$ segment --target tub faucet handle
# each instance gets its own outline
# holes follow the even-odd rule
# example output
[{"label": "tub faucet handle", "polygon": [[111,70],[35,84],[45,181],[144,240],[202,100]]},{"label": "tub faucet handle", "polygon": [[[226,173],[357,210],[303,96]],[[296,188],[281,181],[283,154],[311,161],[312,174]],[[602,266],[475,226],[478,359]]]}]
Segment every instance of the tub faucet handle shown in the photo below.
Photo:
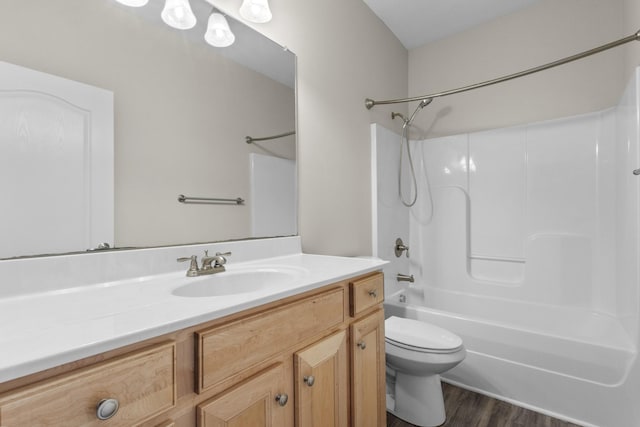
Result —
[{"label": "tub faucet handle", "polygon": [[401,238],[397,238],[395,242],[395,253],[396,257],[399,257],[403,254],[401,253],[406,251],[406,257],[409,258],[409,246],[405,245],[402,240]]}]

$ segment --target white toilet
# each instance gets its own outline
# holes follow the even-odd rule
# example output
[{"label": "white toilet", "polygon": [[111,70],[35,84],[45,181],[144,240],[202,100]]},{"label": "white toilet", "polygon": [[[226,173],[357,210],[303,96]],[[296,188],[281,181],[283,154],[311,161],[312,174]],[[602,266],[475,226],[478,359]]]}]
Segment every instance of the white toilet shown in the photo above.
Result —
[{"label": "white toilet", "polygon": [[399,418],[421,427],[430,427],[442,425],[446,419],[443,397],[440,380],[440,374],[458,365],[467,355],[460,337],[442,328],[421,321],[390,316],[385,322],[385,342],[387,373],[387,410]]}]

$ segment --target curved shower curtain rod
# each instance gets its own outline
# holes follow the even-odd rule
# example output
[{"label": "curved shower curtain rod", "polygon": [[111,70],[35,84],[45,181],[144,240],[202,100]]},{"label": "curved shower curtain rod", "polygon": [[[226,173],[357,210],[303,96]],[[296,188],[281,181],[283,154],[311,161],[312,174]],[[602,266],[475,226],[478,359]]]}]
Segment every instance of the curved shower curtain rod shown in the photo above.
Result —
[{"label": "curved shower curtain rod", "polygon": [[549,63],[512,74],[483,82],[454,89],[422,96],[390,100],[378,101],[368,98],[365,101],[365,108],[370,109],[376,105],[402,103],[406,102],[419,101],[432,98],[442,97],[484,87],[514,79],[545,70],[590,56],[633,41],[640,41],[640,31],[623,38],[592,49]]}]

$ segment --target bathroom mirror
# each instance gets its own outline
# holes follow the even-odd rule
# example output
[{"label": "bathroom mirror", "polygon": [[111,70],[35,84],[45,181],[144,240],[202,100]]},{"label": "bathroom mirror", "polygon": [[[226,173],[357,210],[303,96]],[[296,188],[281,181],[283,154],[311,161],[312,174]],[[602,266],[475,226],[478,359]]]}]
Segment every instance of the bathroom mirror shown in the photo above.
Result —
[{"label": "bathroom mirror", "polygon": [[[0,3],[0,61],[103,89],[113,93],[114,150],[114,234],[111,247],[149,247],[296,234],[296,213],[290,213],[289,227],[270,230],[266,228],[256,229],[256,217],[269,224],[282,217],[279,191],[286,187],[288,204],[295,207],[295,173],[296,135],[246,144],[245,137],[261,138],[295,131],[295,55],[241,23],[226,16],[236,42],[227,48],[214,48],[204,41],[208,17],[215,8],[205,0],[190,0],[198,24],[190,30],[178,30],[168,26],[159,18],[165,0],[151,0],[144,8],[127,7],[113,0],[5,0]],[[282,158],[288,166],[288,184],[253,186],[252,165],[269,178],[272,168],[279,168]],[[56,250],[45,244],[41,250],[37,241],[27,249],[12,251],[10,243],[0,250],[0,258],[69,252],[67,248]],[[179,203],[179,195],[204,198],[243,199],[243,204]],[[53,204],[64,204],[65,200],[54,198],[42,203],[42,220],[51,228],[56,228],[55,218],[46,216]],[[13,215],[12,226],[20,227],[33,240],[28,223],[20,224]],[[32,178],[45,182],[49,177],[43,170]],[[20,187],[21,177],[10,176],[12,186]],[[73,251],[84,252],[92,247],[76,247]],[[13,201],[4,199],[4,207]]]}]

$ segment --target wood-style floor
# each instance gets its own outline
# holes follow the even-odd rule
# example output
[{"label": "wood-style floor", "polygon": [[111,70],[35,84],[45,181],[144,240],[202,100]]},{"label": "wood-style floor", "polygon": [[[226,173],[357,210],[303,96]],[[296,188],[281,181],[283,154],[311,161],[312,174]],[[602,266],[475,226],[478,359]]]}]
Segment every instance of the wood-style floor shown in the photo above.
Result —
[{"label": "wood-style floor", "polygon": [[[580,427],[574,424],[563,421],[492,398],[443,383],[443,388],[447,418],[446,422],[441,426],[445,427]],[[388,413],[387,418],[387,427],[413,427],[413,425],[399,419]]]}]

